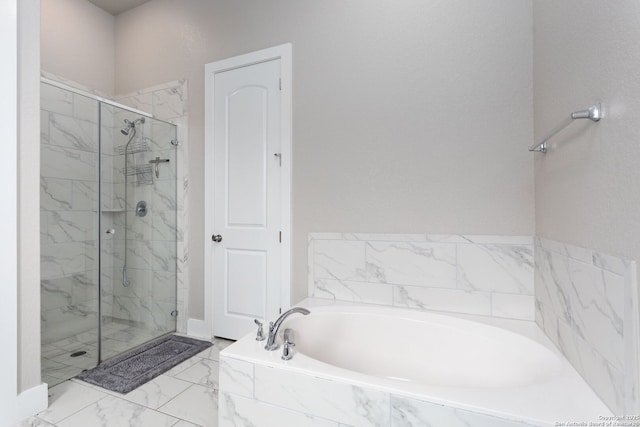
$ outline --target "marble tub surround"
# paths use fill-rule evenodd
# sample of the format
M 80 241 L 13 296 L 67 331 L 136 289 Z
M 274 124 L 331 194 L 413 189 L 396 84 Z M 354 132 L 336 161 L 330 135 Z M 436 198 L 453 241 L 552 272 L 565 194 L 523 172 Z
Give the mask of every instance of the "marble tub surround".
M 611 415 L 609 411 L 570 364 L 533 322 L 465 315 L 445 315 L 446 318 L 470 319 L 517 333 L 521 339 L 530 339 L 554 355 L 561 366 L 551 377 L 524 384 L 500 387 L 463 387 L 441 386 L 368 375 L 318 361 L 297 350 L 291 360 L 284 362 L 280 357 L 280 351 L 269 352 L 263 349 L 264 343 L 256 342 L 252 334 L 240 340 L 220 353 L 220 371 L 219 426 L 321 425 L 326 426 L 422 426 L 427 425 L 466 426 L 551 426 L 555 423 L 569 420 L 582 421 L 598 421 L 598 415 Z M 353 310 L 357 306 L 399 319 L 428 315 L 418 311 L 317 299 L 307 299 L 300 304 L 311 309 L 311 314 L 300 319 L 307 319 L 331 305 L 330 310 Z M 297 331 L 294 326 L 294 333 L 301 336 L 305 331 Z
M 595 251 L 538 237 L 535 242 L 536 260 L 535 278 L 536 300 L 536 322 L 565 355 L 605 403 L 618 415 L 639 413 L 638 380 L 638 304 L 636 272 L 635 262 L 599 253 Z
M 526 236 L 479 236 L 457 235 L 310 233 L 308 243 L 309 296 L 337 300 L 371 303 L 429 310 L 527 320 L 534 319 L 533 252 L 533 238 Z

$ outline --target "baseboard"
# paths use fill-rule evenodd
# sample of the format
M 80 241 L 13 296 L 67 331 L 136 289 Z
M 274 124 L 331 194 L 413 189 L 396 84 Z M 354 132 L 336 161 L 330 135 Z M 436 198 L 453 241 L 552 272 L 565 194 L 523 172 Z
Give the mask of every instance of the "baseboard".
M 192 337 L 210 340 L 213 336 L 210 327 L 206 324 L 204 320 L 188 318 L 187 323 L 187 335 Z
M 16 405 L 15 410 L 16 422 L 19 422 L 36 414 L 44 410 L 48 407 L 48 389 L 47 384 L 43 384 L 33 387 L 19 394 L 16 398 Z

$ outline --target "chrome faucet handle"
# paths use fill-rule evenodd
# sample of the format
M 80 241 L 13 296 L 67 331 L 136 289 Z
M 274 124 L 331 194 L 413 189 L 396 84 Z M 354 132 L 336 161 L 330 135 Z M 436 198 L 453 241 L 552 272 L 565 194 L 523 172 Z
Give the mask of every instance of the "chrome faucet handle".
M 287 317 L 293 314 L 299 313 L 307 316 L 310 312 L 309 310 L 301 307 L 293 307 L 280 315 L 275 322 L 270 323 L 268 339 L 266 344 L 265 349 L 269 351 L 275 351 L 279 346 L 277 342 L 277 337 L 279 329 Z
M 258 328 L 255 340 L 258 341 L 262 341 L 266 339 L 263 329 L 263 323 L 258 320 L 259 319 L 254 319 L 254 323 L 259 326 L 258 327 Z
M 290 340 L 290 336 L 293 330 L 289 329 L 285 329 L 284 334 L 283 353 L 281 357 L 282 360 L 289 360 L 293 357 L 291 349 L 291 347 L 295 347 L 295 343 L 291 341 Z

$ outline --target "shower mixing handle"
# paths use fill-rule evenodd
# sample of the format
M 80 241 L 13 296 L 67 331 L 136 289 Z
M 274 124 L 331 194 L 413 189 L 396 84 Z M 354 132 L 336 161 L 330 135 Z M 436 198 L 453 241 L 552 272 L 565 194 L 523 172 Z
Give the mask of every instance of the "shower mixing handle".
M 104 232 L 107 234 L 115 235 L 115 229 L 111 228 L 112 229 L 108 229 Z

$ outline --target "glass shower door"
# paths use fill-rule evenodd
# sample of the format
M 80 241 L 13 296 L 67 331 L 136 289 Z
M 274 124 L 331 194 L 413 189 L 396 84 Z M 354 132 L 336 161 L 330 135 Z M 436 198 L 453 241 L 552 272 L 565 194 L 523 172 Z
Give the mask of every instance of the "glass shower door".
M 101 357 L 105 360 L 158 337 L 176 331 L 177 243 L 176 147 L 172 143 L 176 137 L 176 125 L 140 115 L 111 105 L 102 104 L 100 113 L 102 150 L 101 174 Z
M 175 125 L 147 117 L 133 111 L 116 107 L 85 92 L 51 82 L 42 82 L 41 87 L 41 168 L 40 174 L 41 244 L 41 305 L 42 379 L 52 387 L 101 362 L 160 336 L 176 331 L 177 237 L 176 168 Z
M 98 141 L 99 104 L 97 100 L 45 83 L 41 83 L 41 172 L 40 177 L 41 255 L 41 314 L 42 380 L 51 386 L 60 383 L 97 364 L 98 356 L 98 188 Z

